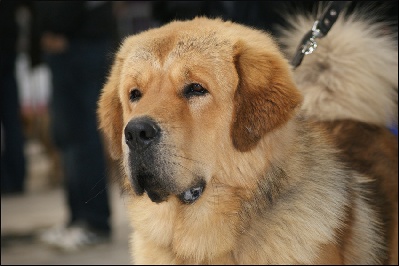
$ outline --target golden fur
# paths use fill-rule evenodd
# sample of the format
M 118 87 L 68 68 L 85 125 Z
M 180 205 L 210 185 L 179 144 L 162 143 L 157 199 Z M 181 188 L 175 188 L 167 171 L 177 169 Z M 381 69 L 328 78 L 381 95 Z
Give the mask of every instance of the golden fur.
M 133 228 L 132 241 L 132 256 L 134 264 L 381 264 L 386 262 L 388 253 L 383 234 L 382 220 L 374 204 L 369 201 L 371 179 L 347 168 L 340 162 L 328 136 L 322 129 L 297 114 L 303 98 L 294 84 L 290 67 L 269 35 L 234 23 L 202 18 L 189 21 L 178 21 L 127 38 L 121 46 L 99 102 L 98 112 L 100 125 L 114 158 L 120 161 L 124 173 L 123 182 L 128 197 L 127 203 Z M 157 142 L 139 150 L 132 144 L 129 129 L 144 119 L 161 130 Z M 182 194 L 200 182 L 204 190 L 198 199 L 189 204 L 182 201 Z M 200 84 L 207 92 L 188 97 L 185 93 L 188 84 Z M 151 179 L 151 183 L 142 177 Z

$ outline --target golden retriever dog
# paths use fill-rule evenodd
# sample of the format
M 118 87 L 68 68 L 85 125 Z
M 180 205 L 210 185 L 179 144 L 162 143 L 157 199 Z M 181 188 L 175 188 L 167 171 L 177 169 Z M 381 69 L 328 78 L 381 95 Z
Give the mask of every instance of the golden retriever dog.
M 391 246 L 390 264 L 398 265 L 398 162 L 398 138 L 386 128 L 396 125 L 398 120 L 398 44 L 396 30 L 391 29 L 390 21 L 377 17 L 375 9 L 372 15 L 368 9 L 358 8 L 348 15 L 341 14 L 329 33 L 318 42 L 318 47 L 315 52 L 305 57 L 302 63 L 294 72 L 294 81 L 304 96 L 302 111 L 305 116 L 320 123 L 332 136 L 335 144 L 342 152 L 341 158 L 350 166 L 359 172 L 372 178 L 375 191 L 375 202 L 382 214 L 384 220 L 385 228 L 390 229 L 385 235 L 386 242 Z M 291 26 L 285 29 L 281 29 L 283 35 L 280 40 L 286 48 L 286 54 L 290 57 L 294 54 L 301 36 L 309 30 L 315 19 L 311 14 L 305 14 L 287 17 Z
M 374 198 L 373 179 L 349 168 L 339 160 L 340 155 L 329 135 L 316 123 L 308 122 L 300 112 L 303 97 L 295 84 L 290 66 L 271 37 L 265 32 L 217 19 L 196 18 L 189 21 L 177 21 L 127 38 L 121 46 L 101 95 L 98 108 L 99 126 L 106 138 L 112 157 L 121 163 L 123 184 L 127 197 L 127 206 L 133 230 L 131 244 L 133 263 L 141 265 L 150 264 L 386 264 L 390 250 L 381 212 Z

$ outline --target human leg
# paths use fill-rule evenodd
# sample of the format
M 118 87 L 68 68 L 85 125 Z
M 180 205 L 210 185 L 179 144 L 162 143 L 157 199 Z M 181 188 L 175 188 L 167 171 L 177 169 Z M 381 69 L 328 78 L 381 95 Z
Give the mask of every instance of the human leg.
M 24 183 L 26 171 L 26 161 L 24 153 L 24 138 L 23 133 L 17 84 L 15 74 L 16 53 L 6 53 L 2 52 L 0 63 L 0 82 L 1 120 L 3 131 L 4 145 L 1 157 L 1 193 L 9 193 L 22 192 L 24 188 Z

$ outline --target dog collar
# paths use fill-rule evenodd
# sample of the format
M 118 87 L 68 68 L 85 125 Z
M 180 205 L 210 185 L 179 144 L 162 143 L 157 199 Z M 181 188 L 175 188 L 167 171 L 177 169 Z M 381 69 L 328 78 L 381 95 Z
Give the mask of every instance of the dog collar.
M 339 15 L 342 10 L 350 1 L 330 1 L 325 11 L 314 23 L 311 30 L 305 34 L 301 42 L 296 51 L 296 53 L 291 63 L 294 68 L 298 67 L 301 63 L 305 55 L 311 54 L 317 47 L 316 38 L 321 38 L 325 36 L 329 31 L 333 25 L 336 21 Z

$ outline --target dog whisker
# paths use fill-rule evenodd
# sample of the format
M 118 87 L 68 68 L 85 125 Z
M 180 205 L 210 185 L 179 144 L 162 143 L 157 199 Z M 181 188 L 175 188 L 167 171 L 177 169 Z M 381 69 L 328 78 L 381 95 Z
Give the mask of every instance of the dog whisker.
M 181 158 L 186 160 L 195 162 L 200 164 L 204 166 L 206 165 L 203 161 L 196 159 L 191 158 L 186 156 L 180 155 L 176 152 L 174 154 L 174 151 L 178 151 L 177 150 L 176 146 L 171 145 L 169 144 L 163 143 L 162 145 L 166 148 L 170 156 Z
M 180 155 L 172 154 L 172 156 L 177 157 L 191 161 L 202 164 L 202 165 L 206 165 L 201 161 L 190 158 L 186 157 Z
M 104 187 L 104 188 L 100 190 L 97 194 L 90 198 L 84 203 L 87 204 L 101 194 L 107 189 L 107 186 Z
M 167 163 L 177 166 L 178 166 L 186 170 L 193 175 L 197 176 L 195 175 L 198 175 L 193 171 L 179 163 L 177 162 L 171 161 Z

